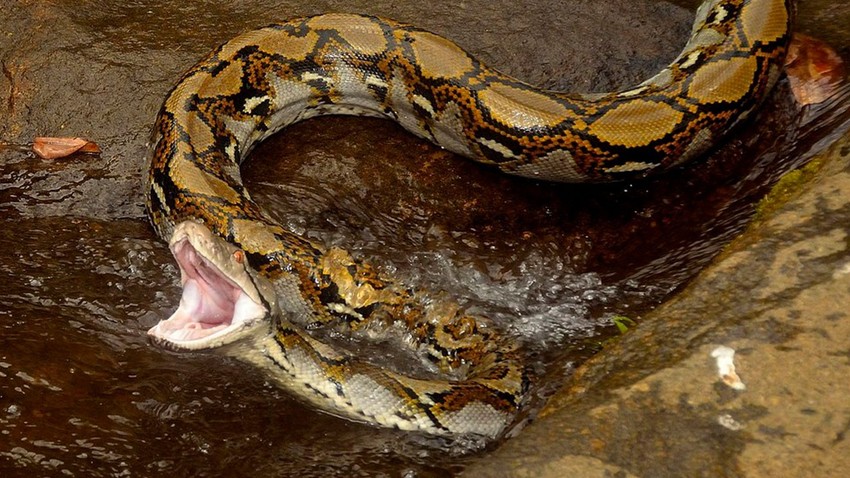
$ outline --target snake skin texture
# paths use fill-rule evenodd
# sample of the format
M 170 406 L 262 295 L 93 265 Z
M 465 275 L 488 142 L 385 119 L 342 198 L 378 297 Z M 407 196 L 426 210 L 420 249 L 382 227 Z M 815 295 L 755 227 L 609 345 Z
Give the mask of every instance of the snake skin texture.
M 520 410 L 530 382 L 518 346 L 485 318 L 468 315 L 451 302 L 433 302 L 424 294 L 381 275 L 366 263 L 337 248 L 326 249 L 279 226 L 262 211 L 242 184 L 239 167 L 255 143 L 300 120 L 329 113 L 391 118 L 412 133 L 449 150 L 514 175 L 563 182 L 613 181 L 660 172 L 704 153 L 758 106 L 779 77 L 789 39 L 794 7 L 790 0 L 709 0 L 699 7 L 690 40 L 672 64 L 641 84 L 613 93 L 586 95 L 544 91 L 490 69 L 444 37 L 385 19 L 351 14 L 329 14 L 292 20 L 242 34 L 219 47 L 187 72 L 168 95 L 155 123 L 147 185 L 148 211 L 156 232 L 170 243 L 181 270 L 184 293 L 178 312 L 149 331 L 156 342 L 175 349 L 203 349 L 233 344 L 253 330 L 263 330 L 250 361 L 267 368 L 281 386 L 326 411 L 362 421 L 435 434 L 499 437 Z M 356 333 L 376 328 L 401 330 L 404 344 L 446 378 L 415 378 L 333 348 L 305 331 L 324 327 L 341 328 Z

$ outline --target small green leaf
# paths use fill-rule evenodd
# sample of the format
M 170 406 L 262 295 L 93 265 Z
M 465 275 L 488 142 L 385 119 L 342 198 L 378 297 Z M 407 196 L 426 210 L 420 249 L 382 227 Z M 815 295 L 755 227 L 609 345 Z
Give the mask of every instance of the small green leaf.
M 620 315 L 616 315 L 611 318 L 612 323 L 616 326 L 621 334 L 626 333 L 630 327 L 636 325 L 635 321 L 625 316 Z

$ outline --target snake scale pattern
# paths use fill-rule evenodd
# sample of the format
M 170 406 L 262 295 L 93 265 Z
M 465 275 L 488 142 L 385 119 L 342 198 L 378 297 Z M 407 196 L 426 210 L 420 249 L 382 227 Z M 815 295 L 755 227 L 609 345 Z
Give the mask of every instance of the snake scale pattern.
M 484 318 L 466 314 L 450 301 L 432 301 L 418 291 L 390 280 L 339 248 L 326 249 L 286 230 L 263 213 L 243 185 L 238 167 L 256 143 L 296 121 L 324 114 L 366 115 L 393 119 L 409 131 L 447 149 L 515 175 L 566 182 L 619 180 L 661 171 L 704 153 L 757 107 L 780 75 L 789 39 L 794 7 L 790 0 L 709 0 L 700 6 L 689 42 L 669 67 L 639 85 L 615 93 L 587 95 L 546 92 L 492 70 L 444 38 L 411 26 L 369 16 L 330 14 L 292 20 L 242 34 L 212 52 L 182 77 L 164 102 L 154 127 L 148 181 L 148 212 L 158 234 L 168 241 L 181 270 L 183 293 L 177 312 L 148 331 L 155 342 L 171 348 L 196 350 L 220 347 L 268 370 L 280 385 L 327 412 L 367 422 L 434 434 L 496 437 L 506 429 L 523 403 L 529 380 L 518 347 Z M 412 377 L 369 362 L 324 343 L 306 331 L 327 326 L 357 333 L 372 330 L 401 330 L 402 341 L 428 366 L 443 373 L 441 378 Z

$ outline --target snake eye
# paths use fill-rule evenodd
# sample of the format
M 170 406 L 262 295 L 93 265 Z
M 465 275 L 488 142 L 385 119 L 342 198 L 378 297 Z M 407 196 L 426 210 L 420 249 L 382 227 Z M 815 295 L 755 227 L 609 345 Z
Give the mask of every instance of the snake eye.
M 237 250 L 233 252 L 233 258 L 237 263 L 242 264 L 244 261 L 244 255 L 243 251 L 239 250 Z

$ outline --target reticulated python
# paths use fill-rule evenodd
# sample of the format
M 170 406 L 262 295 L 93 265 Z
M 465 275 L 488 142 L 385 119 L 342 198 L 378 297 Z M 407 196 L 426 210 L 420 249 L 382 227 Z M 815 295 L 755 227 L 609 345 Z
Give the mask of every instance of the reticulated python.
M 447 149 L 517 175 L 560 181 L 601 181 L 632 177 L 666 169 L 702 153 L 754 110 L 779 76 L 790 34 L 791 0 L 710 0 L 699 8 L 691 38 L 680 55 L 664 70 L 639 85 L 614 94 L 572 95 L 542 91 L 488 68 L 448 40 L 420 29 L 374 17 L 334 14 L 298 19 L 245 33 L 219 47 L 182 77 L 165 101 L 157 120 L 149 174 L 148 211 L 158 234 L 167 239 L 180 266 L 184 291 L 178 311 L 149 331 L 156 341 L 177 349 L 200 349 L 229 344 L 241 357 L 270 369 L 279 383 L 325 410 L 365 421 L 440 434 L 499 435 L 515 414 L 529 384 L 516 347 L 482 318 L 466 315 L 451 304 L 431 304 L 411 289 L 395 284 L 340 249 L 327 250 L 276 225 L 251 199 L 241 181 L 238 166 L 256 142 L 297 121 L 322 114 L 349 114 L 385 117 Z M 443 380 L 417 379 L 376 366 L 336 350 L 303 331 L 327 324 L 352 328 L 402 326 L 416 353 L 451 376 Z

